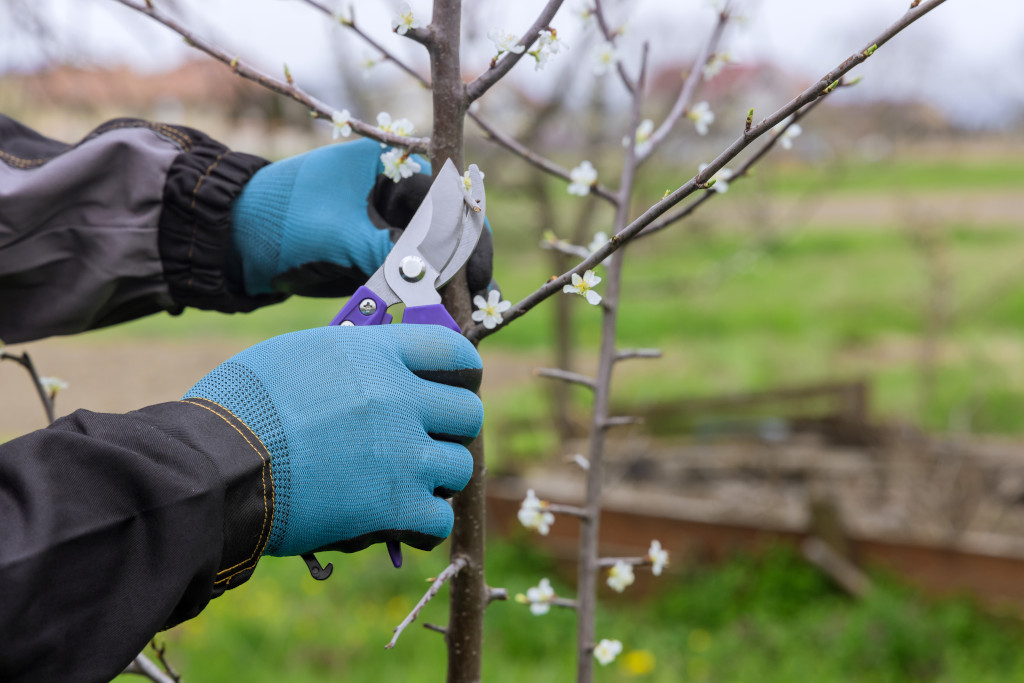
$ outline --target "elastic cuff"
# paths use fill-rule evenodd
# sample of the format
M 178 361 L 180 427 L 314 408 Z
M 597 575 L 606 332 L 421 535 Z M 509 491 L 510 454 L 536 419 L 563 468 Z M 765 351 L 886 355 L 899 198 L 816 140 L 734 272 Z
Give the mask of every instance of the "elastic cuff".
M 159 249 L 170 294 L 179 305 L 225 312 L 248 312 L 260 306 L 284 300 L 284 295 L 249 296 L 229 274 L 228 257 L 230 246 L 232 203 L 252 176 L 269 162 L 259 157 L 232 151 L 199 131 L 185 128 L 174 128 L 189 134 L 192 144 L 175 159 L 170 168 L 164 190 L 163 207 L 159 224 Z
M 200 411 L 199 416 L 220 418 L 215 424 L 223 424 L 223 428 L 211 435 L 212 443 L 206 444 L 206 452 L 213 457 L 224 478 L 223 548 L 213 586 L 212 598 L 244 582 L 250 577 L 267 545 L 274 522 L 275 507 L 275 492 L 270 455 L 260 440 L 245 423 L 220 404 L 201 398 L 195 397 L 182 400 Z

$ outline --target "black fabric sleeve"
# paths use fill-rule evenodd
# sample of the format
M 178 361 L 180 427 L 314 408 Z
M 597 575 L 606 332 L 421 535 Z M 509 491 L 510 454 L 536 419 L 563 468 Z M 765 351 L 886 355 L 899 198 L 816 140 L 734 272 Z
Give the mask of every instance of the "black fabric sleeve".
M 129 320 L 161 310 L 177 313 L 186 305 L 235 313 L 284 299 L 281 295 L 251 297 L 230 277 L 227 255 L 230 238 L 230 206 L 247 181 L 268 162 L 258 157 L 233 151 L 195 129 L 131 119 L 118 119 L 105 123 L 73 146 L 46 137 L 0 114 L 0 340 L 22 342 L 53 335 L 70 334 Z
M 197 615 L 211 598 L 245 581 L 252 573 L 269 536 L 275 510 L 269 454 L 243 423 L 218 405 L 201 399 L 156 405 L 123 415 L 78 411 L 46 428 L 0 446 L 0 681 L 108 681 L 123 670 L 157 631 Z

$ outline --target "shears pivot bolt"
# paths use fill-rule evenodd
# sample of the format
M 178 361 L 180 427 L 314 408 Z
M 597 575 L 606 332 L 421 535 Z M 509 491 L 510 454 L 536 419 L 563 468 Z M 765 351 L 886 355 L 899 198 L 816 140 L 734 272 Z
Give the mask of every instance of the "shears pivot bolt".
M 364 315 L 372 315 L 377 309 L 377 305 L 374 300 L 369 298 L 365 298 L 360 302 L 359 307 L 359 311 Z
M 347 320 L 340 323 L 339 326 L 354 326 L 354 323 L 348 320 Z
M 408 255 L 401 259 L 399 265 L 400 273 L 403 279 L 409 282 L 417 282 L 423 278 L 426 269 L 424 260 L 421 257 L 413 255 Z

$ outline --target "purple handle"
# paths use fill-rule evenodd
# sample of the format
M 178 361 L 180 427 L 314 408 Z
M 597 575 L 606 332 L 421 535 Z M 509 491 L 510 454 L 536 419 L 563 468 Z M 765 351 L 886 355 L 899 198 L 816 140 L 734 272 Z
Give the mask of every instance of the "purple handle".
M 387 304 L 368 288 L 363 286 L 356 291 L 329 325 L 335 326 L 347 322 L 357 326 L 388 324 L 392 322 L 392 316 L 387 313 Z M 434 324 L 444 326 L 458 333 L 461 329 L 442 304 L 406 307 L 403 319 L 405 324 Z M 395 568 L 401 568 L 403 561 L 401 545 L 398 541 L 387 541 L 386 545 L 391 560 Z
M 410 324 L 434 324 L 444 326 L 456 332 L 460 332 L 461 328 L 448 312 L 442 304 L 426 305 L 406 308 L 404 314 L 403 323 Z
M 387 304 L 382 300 L 371 290 L 362 285 L 352 296 L 346 304 L 329 324 L 333 326 L 340 325 L 345 322 L 358 326 L 389 324 L 393 317 L 387 313 Z

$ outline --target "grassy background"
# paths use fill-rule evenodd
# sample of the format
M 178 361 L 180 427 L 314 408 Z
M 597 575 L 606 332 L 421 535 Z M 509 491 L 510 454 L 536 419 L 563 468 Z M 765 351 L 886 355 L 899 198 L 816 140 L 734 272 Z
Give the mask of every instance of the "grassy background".
M 908 207 L 957 200 L 978 206 L 1013 198 L 1024 183 L 1024 160 L 924 161 L 896 159 L 886 164 L 851 163 L 844 167 L 842 185 L 822 194 L 818 171 L 790 162 L 713 202 L 696 220 L 629 249 L 620 326 L 620 345 L 663 348 L 663 362 L 637 362 L 616 377 L 617 402 L 662 400 L 862 377 L 870 379 L 877 419 L 906 419 L 938 432 L 953 428 L 1007 435 L 1024 433 L 1024 232 L 1019 221 L 943 217 L 942 207 L 923 221 L 891 210 L 883 220 L 863 221 L 833 208 L 906 201 Z M 759 558 L 741 558 L 714 570 L 677 564 L 651 597 L 603 602 L 598 633 L 624 640 L 625 652 L 615 664 L 598 672 L 598 680 L 703 681 L 1006 681 L 1024 677 L 1021 623 L 981 611 L 967 599 L 926 600 L 884 576 L 874 597 L 852 603 L 798 558 L 779 550 Z M 382 650 L 394 627 L 426 587 L 422 579 L 441 570 L 444 553 L 413 554 L 402 572 L 390 571 L 381 552 L 335 557 L 335 576 L 323 584 L 311 581 L 299 560 L 264 560 L 250 583 L 213 602 L 200 617 L 168 633 L 171 656 L 191 682 L 234 680 L 438 680 L 445 663 L 438 636 L 412 626 L 393 653 Z M 487 615 L 485 681 L 564 681 L 573 678 L 574 615 L 560 610 L 538 619 L 518 604 L 496 605 Z M 115 345 L 153 338 L 254 340 L 325 322 L 338 302 L 294 300 L 253 314 L 228 316 L 189 310 L 179 320 L 160 315 L 92 335 L 92 342 Z M 549 258 L 536 248 L 541 230 L 524 194 L 495 175 L 488 178 L 491 215 L 495 217 L 496 275 L 509 299 L 518 300 L 552 274 Z M 554 434 L 544 428 L 509 432 L 508 425 L 542 421 L 548 409 L 543 385 L 524 381 L 486 398 L 489 466 L 494 470 L 556 453 Z M 560 594 L 572 595 L 571 578 L 523 540 L 493 540 L 488 547 L 490 582 L 520 593 L 547 574 Z M 489 369 L 516 358 L 543 358 L 552 340 L 550 306 L 523 318 L 482 344 Z M 921 357 L 935 269 L 945 273 L 949 319 L 939 334 L 933 389 L 926 392 Z M 581 368 L 592 363 L 598 339 L 599 311 L 574 298 L 574 334 Z M 579 204 L 555 187 L 556 214 L 567 225 Z M 825 209 L 795 212 L 778 206 L 809 195 Z M 420 621 L 445 622 L 446 600 L 430 605 Z M 664 189 L 651 180 L 642 194 L 657 198 Z M 601 214 L 592 231 L 606 228 L 608 216 Z M 921 248 L 921 235 L 930 239 L 931 251 Z
M 694 567 L 657 578 L 658 595 L 616 597 L 601 603 L 597 635 L 622 640 L 624 653 L 609 667 L 598 667 L 596 681 L 644 680 L 653 682 L 710 681 L 778 683 L 797 681 L 1010 681 L 1024 676 L 1023 629 L 1017 620 L 984 613 L 965 598 L 926 600 L 888 577 L 877 577 L 878 592 L 858 603 L 838 592 L 821 574 L 787 550 L 776 549 L 756 558 L 740 557 L 717 569 Z M 298 559 L 264 559 L 251 582 L 214 601 L 200 616 L 162 636 L 172 659 L 191 683 L 218 682 L 227 680 L 312 682 L 325 680 L 434 682 L 442 678 L 446 656 L 439 636 L 421 629 L 422 622 L 445 623 L 446 589 L 404 634 L 393 652 L 382 648 L 425 586 L 423 578 L 440 569 L 442 552 L 427 555 L 410 553 L 410 563 L 400 571 L 391 571 L 383 552 L 334 557 L 335 575 L 325 582 L 313 582 Z M 534 617 L 524 605 L 496 603 L 486 617 L 484 681 L 560 683 L 574 678 L 574 615 L 565 609 Z M 515 594 L 548 576 L 560 595 L 573 595 L 561 570 L 522 539 L 489 544 L 489 580 Z

